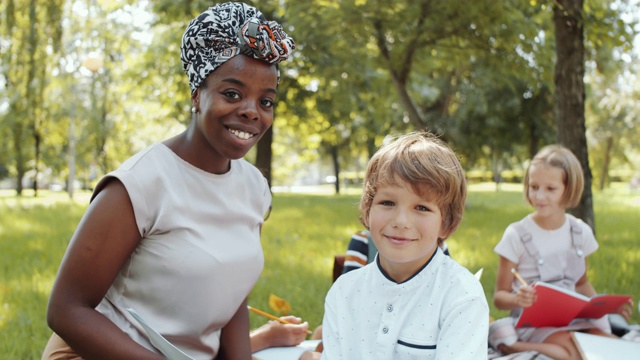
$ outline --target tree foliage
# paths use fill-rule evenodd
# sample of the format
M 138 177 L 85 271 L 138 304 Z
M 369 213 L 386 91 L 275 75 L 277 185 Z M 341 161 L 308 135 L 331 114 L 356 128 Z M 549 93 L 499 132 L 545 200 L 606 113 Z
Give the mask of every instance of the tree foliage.
M 556 50 L 568 49 L 555 34 L 554 21 L 565 15 L 564 1 L 532 0 L 454 2 L 442 0 L 397 1 L 393 0 L 270 0 L 252 2 L 270 18 L 281 22 L 298 43 L 293 57 L 280 66 L 282 76 L 273 129 L 251 156 L 275 184 L 291 184 L 326 175 L 323 170 L 309 171 L 308 164 L 320 161 L 331 167 L 339 182 L 355 176 L 388 134 L 426 128 L 439 134 L 455 148 L 467 169 L 492 170 L 497 181 L 503 169 L 519 169 L 542 145 L 558 141 L 566 143 L 565 136 L 575 130 L 590 135 L 573 148 L 584 159 L 607 148 L 608 157 L 593 156 L 597 174 L 606 174 L 612 163 L 636 169 L 638 148 L 633 140 L 637 110 L 635 102 L 633 55 L 637 5 L 630 1 L 586 0 L 574 25 L 584 28 L 582 71 L 578 63 L 556 73 Z M 79 180 L 87 184 L 145 146 L 181 131 L 189 121 L 190 93 L 178 54 L 182 35 L 188 21 L 213 3 L 200 0 L 111 1 L 103 0 L 7 0 L 1 3 L 0 56 L 0 171 L 17 179 L 47 177 L 63 182 L 69 173 L 70 138 L 78 139 L 75 158 Z M 561 116 L 567 123 L 556 123 L 556 107 L 577 105 L 556 86 L 559 75 L 572 73 L 587 80 L 583 93 L 583 126 L 576 128 L 572 116 Z M 103 66 L 94 73 L 82 66 L 85 58 L 95 55 L 103 59 Z M 68 130 L 75 124 L 75 134 Z

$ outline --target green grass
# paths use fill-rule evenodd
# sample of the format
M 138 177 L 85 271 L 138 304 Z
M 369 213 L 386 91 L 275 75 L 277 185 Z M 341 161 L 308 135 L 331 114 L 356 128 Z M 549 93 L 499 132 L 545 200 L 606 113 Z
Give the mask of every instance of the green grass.
M 0 191 L 0 353 L 3 359 L 39 359 L 50 332 L 45 323 L 46 302 L 58 267 L 68 241 L 88 203 L 88 193 L 78 193 L 74 202 L 70 202 L 64 193 L 39 192 L 39 198 L 33 198 L 29 192 L 19 199 L 11 191 Z M 345 251 L 351 234 L 362 227 L 357 220 L 358 191 L 349 191 L 347 196 L 274 193 L 274 207 L 271 217 L 264 226 L 262 239 L 265 255 L 265 269 L 249 299 L 250 305 L 271 312 L 268 303 L 269 294 L 274 294 L 285 299 L 291 304 L 293 313 L 305 319 L 314 327 L 322 322 L 324 296 L 330 287 L 334 255 Z M 589 277 L 598 292 L 631 294 L 637 302 L 640 296 L 640 229 L 636 224 L 640 219 L 640 192 L 631 193 L 626 186 L 620 184 L 602 193 L 595 193 L 596 235 L 601 247 L 589 260 Z M 473 272 L 483 267 L 482 281 L 494 318 L 507 315 L 491 306 L 498 259 L 493 250 L 507 225 L 524 217 L 531 210 L 522 198 L 520 184 L 504 184 L 498 193 L 492 184 L 471 185 L 464 221 L 460 228 L 448 241 L 453 258 Z M 265 319 L 252 313 L 250 317 L 254 328 L 264 323 Z M 633 322 L 638 324 L 640 317 L 635 310 Z

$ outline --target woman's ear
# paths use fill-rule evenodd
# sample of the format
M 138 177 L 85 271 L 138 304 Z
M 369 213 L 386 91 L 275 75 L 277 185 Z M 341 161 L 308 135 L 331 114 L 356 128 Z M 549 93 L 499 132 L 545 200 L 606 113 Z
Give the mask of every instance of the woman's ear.
M 196 113 L 200 111 L 199 102 L 200 94 L 200 88 L 199 88 L 195 90 L 191 96 L 192 106 L 194 108 Z

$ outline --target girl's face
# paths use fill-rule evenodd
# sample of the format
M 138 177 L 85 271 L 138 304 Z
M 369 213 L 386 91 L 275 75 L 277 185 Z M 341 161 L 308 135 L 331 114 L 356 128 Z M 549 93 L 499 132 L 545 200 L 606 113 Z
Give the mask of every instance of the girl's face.
M 213 173 L 223 173 L 228 171 L 230 159 L 238 159 L 244 156 L 260 139 L 273 123 L 274 105 L 276 96 L 277 78 L 277 71 L 275 66 L 243 55 L 238 55 L 227 61 L 207 77 L 204 87 L 199 88 L 195 94 L 195 104 L 199 111 L 194 139 L 202 155 L 210 157 L 206 161 L 215 169 Z
M 547 217 L 557 215 L 564 215 L 566 207 L 563 201 L 563 197 L 565 189 L 564 180 L 564 172 L 562 169 L 545 164 L 535 164 L 530 167 L 529 172 L 528 199 L 530 203 L 534 208 L 536 216 Z
M 400 180 L 399 185 L 389 185 L 379 187 L 373 199 L 369 215 L 369 227 L 374 242 L 379 252 L 380 265 L 396 282 L 402 282 L 417 272 L 430 258 L 436 250 L 439 237 L 445 238 L 442 228 L 442 213 L 433 198 L 422 198 L 414 192 L 410 185 Z

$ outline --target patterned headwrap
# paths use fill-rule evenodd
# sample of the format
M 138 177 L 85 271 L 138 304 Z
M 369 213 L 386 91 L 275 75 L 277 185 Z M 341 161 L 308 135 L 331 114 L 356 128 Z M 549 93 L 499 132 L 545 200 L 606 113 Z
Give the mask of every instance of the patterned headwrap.
M 181 58 L 184 70 L 188 76 L 192 94 L 203 83 L 207 76 L 228 60 L 241 53 L 271 64 L 276 64 L 287 59 L 295 47 L 295 41 L 284 32 L 281 25 L 274 21 L 267 21 L 262 13 L 254 7 L 240 2 L 228 2 L 211 7 L 191 21 L 187 27 L 183 36 L 181 50 Z M 278 84 L 280 75 L 278 70 Z

